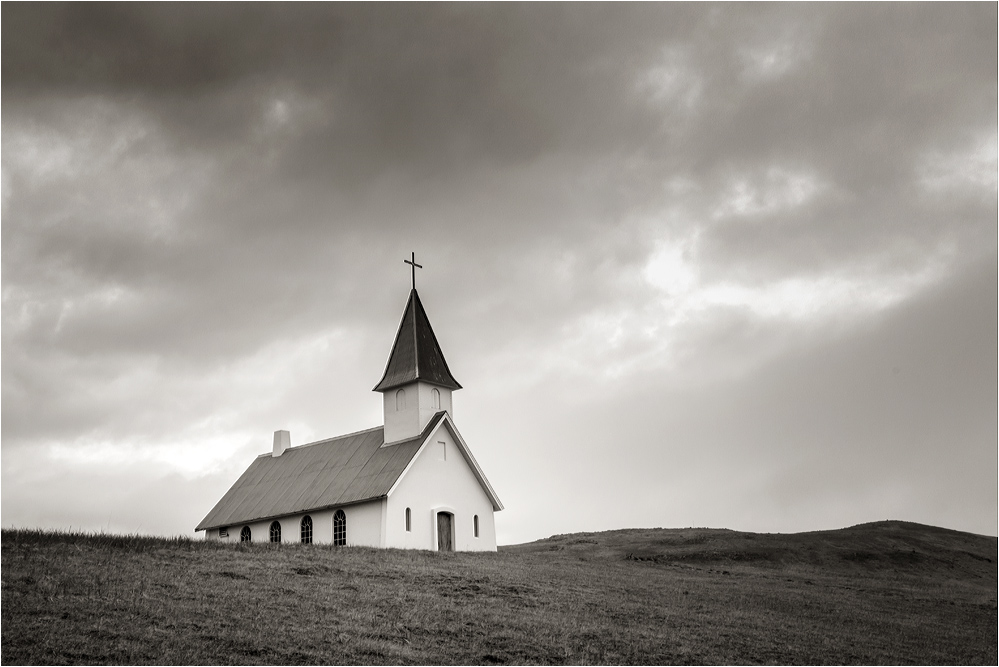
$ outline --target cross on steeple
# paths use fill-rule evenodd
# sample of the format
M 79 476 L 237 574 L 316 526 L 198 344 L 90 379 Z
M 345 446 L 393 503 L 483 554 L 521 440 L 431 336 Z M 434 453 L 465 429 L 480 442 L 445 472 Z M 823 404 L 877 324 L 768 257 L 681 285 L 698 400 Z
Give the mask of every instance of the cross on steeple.
M 415 263 L 415 252 L 411 254 L 411 260 L 404 260 L 404 263 L 411 264 L 412 276 L 412 287 L 415 291 L 415 268 L 423 268 L 422 265 Z

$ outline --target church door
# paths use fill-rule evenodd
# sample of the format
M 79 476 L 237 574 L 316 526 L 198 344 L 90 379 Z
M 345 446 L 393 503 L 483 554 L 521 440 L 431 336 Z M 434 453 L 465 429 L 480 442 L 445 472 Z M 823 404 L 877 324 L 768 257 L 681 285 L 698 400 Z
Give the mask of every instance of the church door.
M 452 532 L 452 517 L 451 513 L 441 512 L 437 514 L 438 538 L 438 551 L 453 551 Z

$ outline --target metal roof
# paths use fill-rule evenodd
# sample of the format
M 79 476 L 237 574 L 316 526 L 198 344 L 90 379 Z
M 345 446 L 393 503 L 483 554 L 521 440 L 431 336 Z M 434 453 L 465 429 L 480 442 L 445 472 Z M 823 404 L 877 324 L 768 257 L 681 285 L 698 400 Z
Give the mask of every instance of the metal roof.
M 461 389 L 461 385 L 456 381 L 449 369 L 415 287 L 411 291 L 382 379 L 373 390 L 383 392 L 419 380 L 454 390 Z
M 270 453 L 259 455 L 197 527 L 196 531 L 354 503 L 386 496 L 409 465 L 425 440 L 447 413 L 442 411 L 435 415 L 417 438 L 384 447 L 384 428 L 380 427 L 287 449 L 281 456 L 275 457 Z

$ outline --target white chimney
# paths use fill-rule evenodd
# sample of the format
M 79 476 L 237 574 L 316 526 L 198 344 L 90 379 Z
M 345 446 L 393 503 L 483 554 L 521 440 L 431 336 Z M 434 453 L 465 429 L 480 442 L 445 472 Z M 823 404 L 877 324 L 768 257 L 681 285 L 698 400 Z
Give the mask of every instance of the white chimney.
M 282 455 L 286 449 L 290 447 L 290 432 L 286 430 L 278 430 L 274 432 L 273 449 L 272 457 L 277 457 Z

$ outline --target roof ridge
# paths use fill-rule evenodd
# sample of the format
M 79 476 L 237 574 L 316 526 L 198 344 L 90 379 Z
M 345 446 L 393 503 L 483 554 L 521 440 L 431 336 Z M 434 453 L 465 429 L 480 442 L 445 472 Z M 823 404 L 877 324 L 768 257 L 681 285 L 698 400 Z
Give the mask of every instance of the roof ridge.
M 440 410 L 434 413 L 434 414 L 420 433 L 420 434 L 404 439 L 391 442 L 383 442 L 380 448 L 393 447 L 399 445 L 420 441 L 421 443 L 429 437 L 430 433 L 444 415 L 449 414 L 444 410 Z
M 414 361 L 416 376 L 418 379 L 420 377 L 419 368 L 420 368 L 419 357 L 419 347 L 418 330 L 419 326 L 418 319 L 418 313 L 423 307 L 415 287 L 412 288 L 411 298 L 413 301 L 413 333 L 414 355 Z
M 412 299 L 412 292 L 415 288 L 411 292 L 399 323 L 397 331 L 393 339 L 393 343 L 388 356 L 383 373 L 382 378 L 372 391 L 377 391 L 379 387 L 388 375 L 393 362 L 398 344 L 403 331 L 403 327 L 405 323 L 406 317 L 409 311 L 410 302 Z
M 383 451 L 383 429 L 378 427 L 308 444 L 292 455 L 256 457 L 196 528 L 202 530 L 228 525 L 261 521 L 268 517 L 281 516 L 367 501 L 384 496 L 419 448 L 415 443 Z
M 301 449 L 330 442 L 330 441 L 337 440 L 370 432 L 381 429 L 385 429 L 383 425 L 361 430 L 316 441 L 310 443 L 306 443 L 301 445 L 288 447 L 285 452 L 295 449 Z M 257 458 L 268 456 L 272 456 L 272 454 L 267 452 L 257 455 Z

